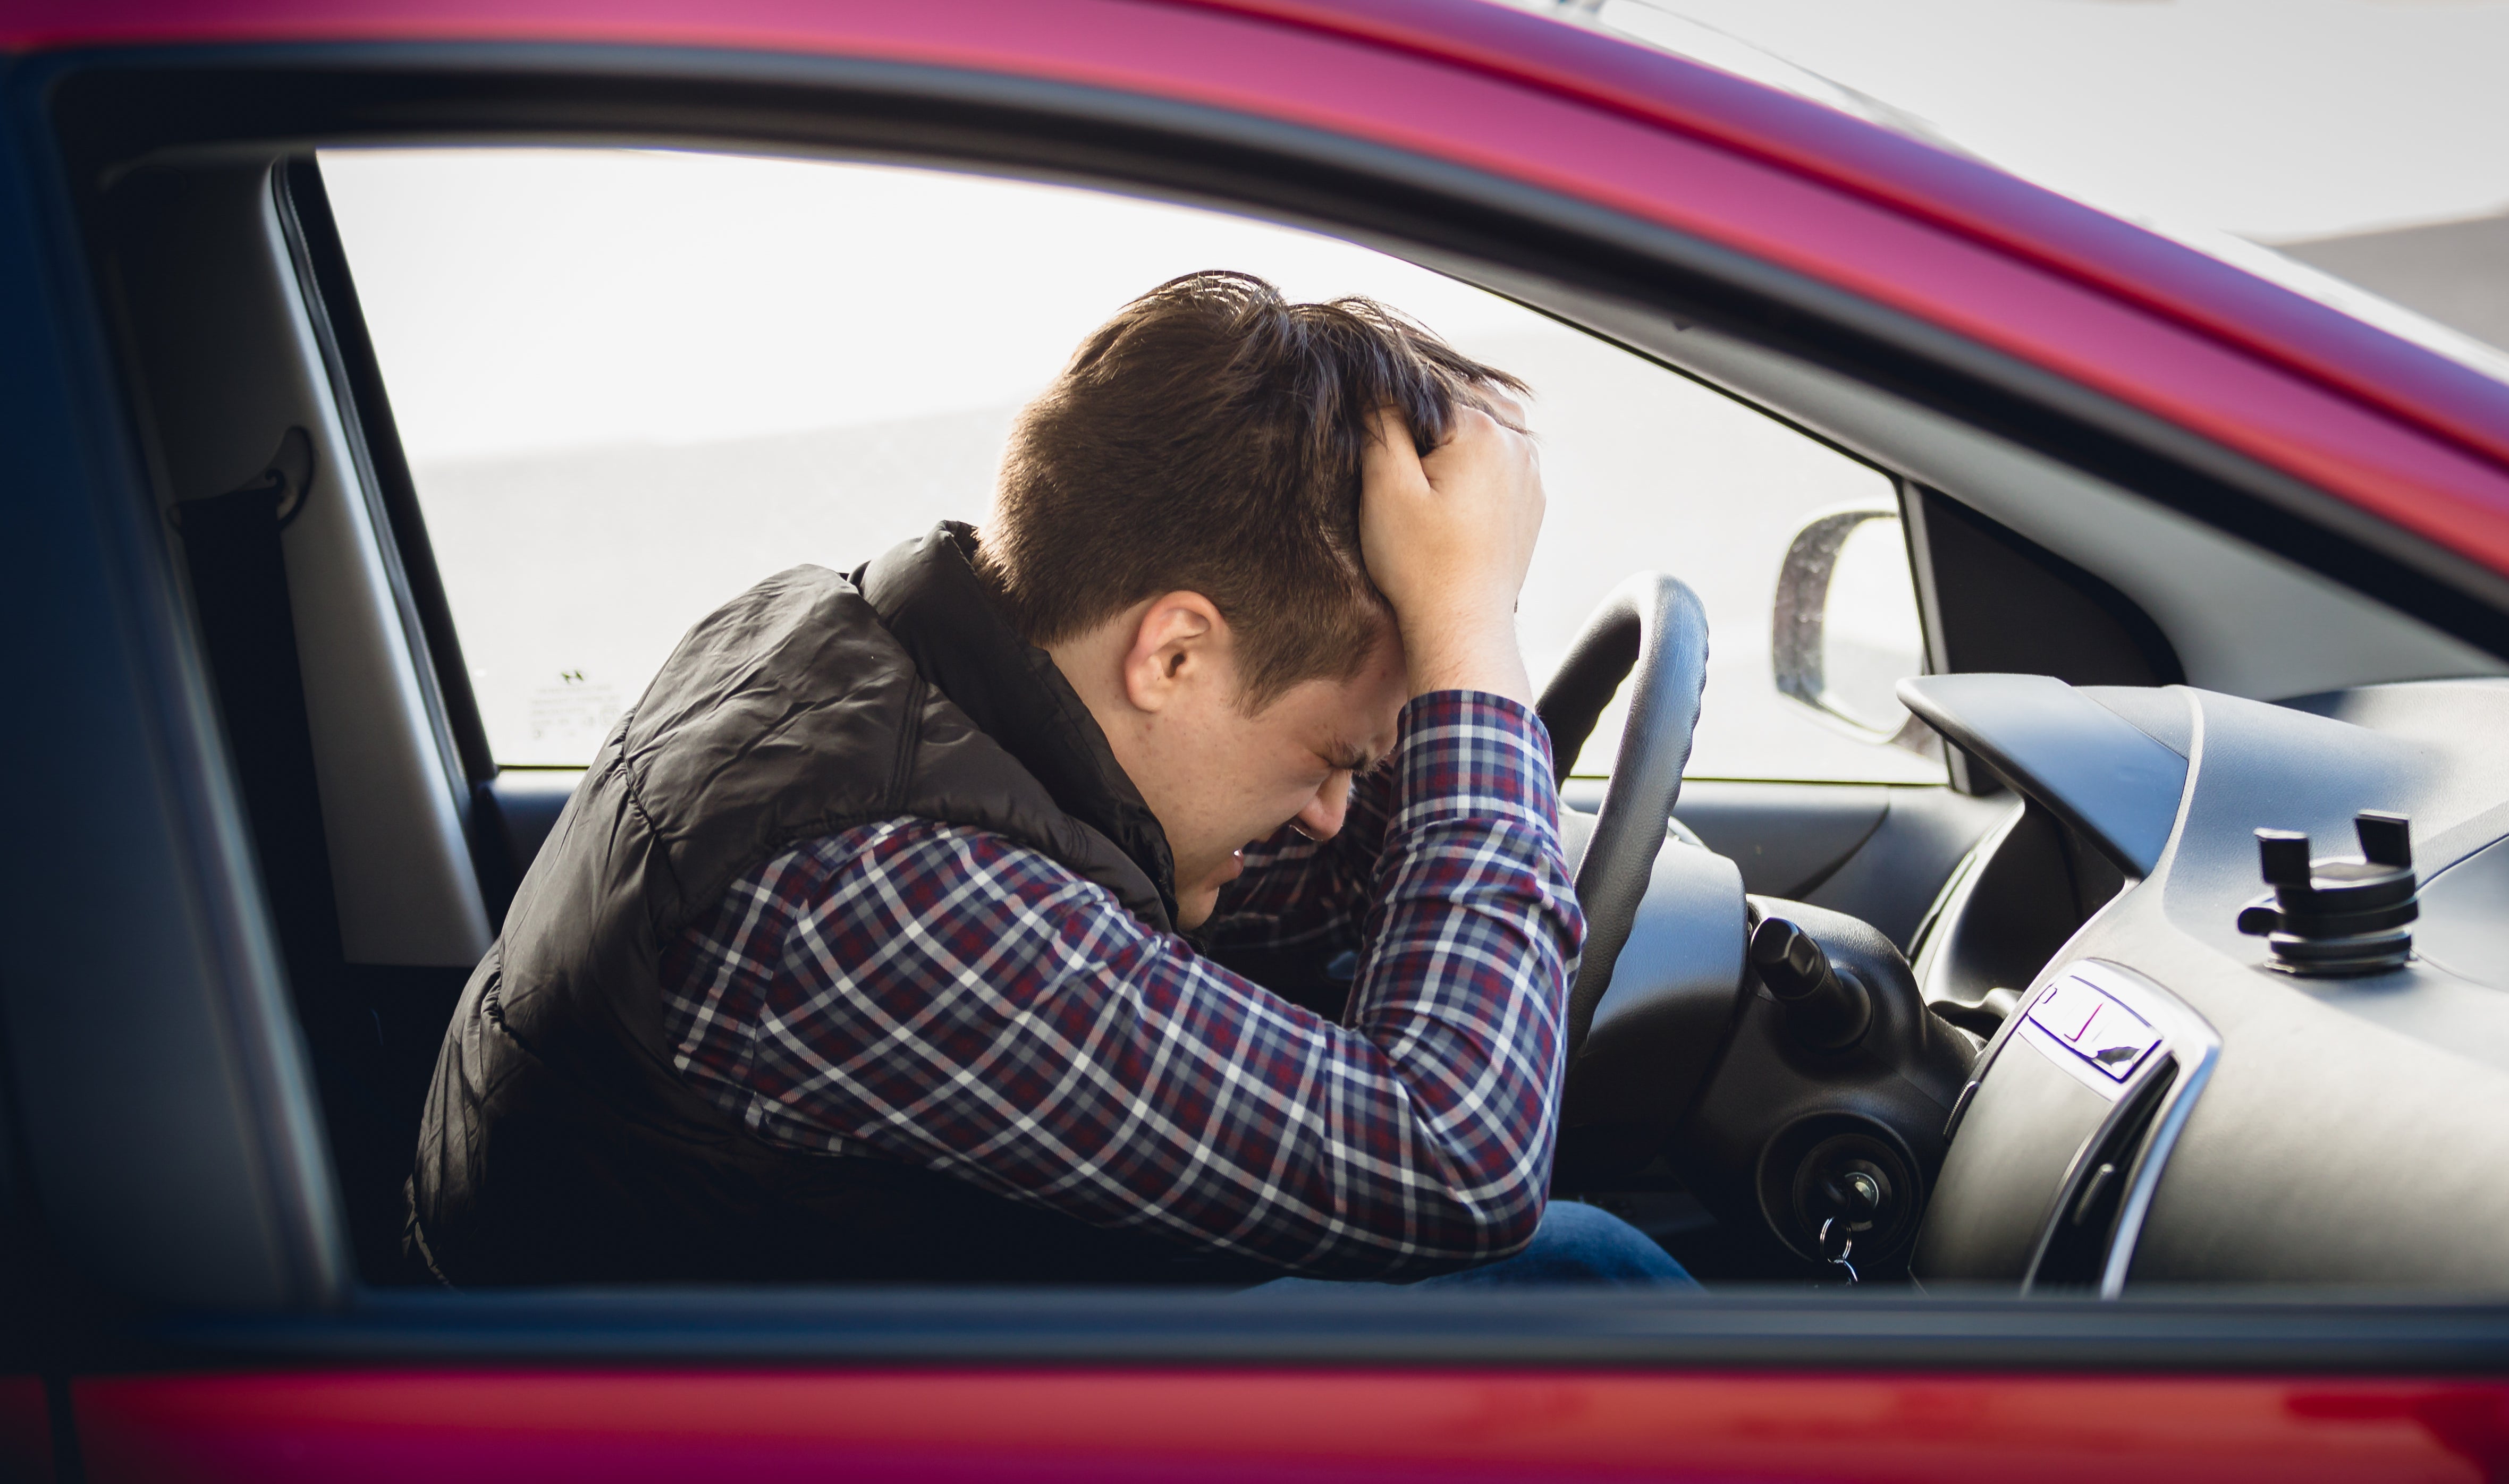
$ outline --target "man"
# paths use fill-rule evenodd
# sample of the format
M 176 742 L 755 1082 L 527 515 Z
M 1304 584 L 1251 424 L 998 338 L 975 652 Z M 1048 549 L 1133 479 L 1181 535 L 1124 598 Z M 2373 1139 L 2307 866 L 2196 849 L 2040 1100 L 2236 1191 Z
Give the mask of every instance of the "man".
M 1365 301 L 1292 306 L 1258 278 L 1204 273 L 1154 289 L 1094 334 L 1016 428 L 984 530 L 948 524 L 843 577 L 807 567 L 774 576 L 697 625 L 605 745 L 525 882 L 447 1032 L 412 1180 L 411 1250 L 453 1283 L 682 1279 L 1136 1281 L 1535 1275 L 1681 1277 L 1652 1243 L 1598 1212 L 1544 1217 L 1560 1075 L 1562 1006 L 1584 927 L 1557 840 L 1552 764 L 1512 619 L 1543 512 L 1537 461 L 1511 397 L 1521 386 Z M 1295 1004 L 1221 965 L 1260 966 Z

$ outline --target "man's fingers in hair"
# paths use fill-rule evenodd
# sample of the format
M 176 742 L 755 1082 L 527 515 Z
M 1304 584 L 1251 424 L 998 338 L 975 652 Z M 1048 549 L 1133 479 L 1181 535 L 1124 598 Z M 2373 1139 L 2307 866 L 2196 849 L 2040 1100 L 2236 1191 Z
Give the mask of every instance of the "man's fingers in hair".
M 1494 388 L 1479 389 L 1477 405 L 1501 426 L 1520 436 L 1529 436 L 1529 415 L 1523 404 L 1506 392 Z
M 1363 491 L 1375 482 L 1390 479 L 1405 482 L 1426 481 L 1420 466 L 1420 458 L 1406 423 L 1398 409 L 1382 406 L 1370 416 L 1370 436 L 1362 451 Z
M 1526 407 L 1514 393 L 1496 385 L 1467 384 L 1453 389 L 1452 403 L 1458 414 L 1467 409 L 1480 411 L 1511 430 L 1521 434 L 1529 432 L 1529 418 Z
M 1532 435 L 1522 423 L 1522 409 L 1512 403 L 1503 402 L 1490 410 L 1457 407 L 1450 443 L 1469 439 L 1506 447 L 1518 457 L 1530 458 L 1533 445 Z
M 1430 479 L 1434 485 L 1460 465 L 1495 466 L 1517 465 L 1529 476 L 1538 479 L 1538 455 L 1531 434 L 1490 412 L 1458 405 L 1447 441 L 1432 452 Z

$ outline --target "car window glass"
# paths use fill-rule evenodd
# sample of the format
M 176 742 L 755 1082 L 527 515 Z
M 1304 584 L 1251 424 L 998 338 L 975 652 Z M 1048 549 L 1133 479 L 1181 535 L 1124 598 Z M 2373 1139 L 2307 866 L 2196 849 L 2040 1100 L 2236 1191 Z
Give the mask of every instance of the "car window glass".
M 1772 600 L 1790 538 L 1818 511 L 1893 506 L 1886 477 L 1754 411 L 1624 350 L 1500 298 L 1365 247 L 1227 215 L 1068 188 L 916 169 L 663 152 L 479 149 L 324 152 L 321 163 L 495 757 L 506 765 L 581 766 L 691 623 L 761 577 L 803 561 L 846 570 L 945 517 L 983 520 L 998 453 L 1016 409 L 1045 385 L 1083 335 L 1132 296 L 1182 272 L 1222 266 L 1263 275 L 1297 299 L 1367 293 L 1532 384 L 1551 511 L 1520 611 L 1528 662 L 1547 675 L 1598 600 L 1630 572 L 1666 570 L 1698 589 L 1710 614 L 1713 651 L 1693 776 L 1933 782 L 1941 764 L 1781 691 L 1771 677 Z M 1903 557 L 1862 609 L 1914 618 Z M 1607 771 L 1618 713 L 1599 726 L 1579 770 Z M 1913 630 L 1877 651 L 1914 672 Z

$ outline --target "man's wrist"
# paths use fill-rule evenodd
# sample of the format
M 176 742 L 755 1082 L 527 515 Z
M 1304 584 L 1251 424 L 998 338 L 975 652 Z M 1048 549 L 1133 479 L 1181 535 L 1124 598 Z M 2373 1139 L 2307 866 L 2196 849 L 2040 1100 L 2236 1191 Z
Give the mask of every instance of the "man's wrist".
M 1510 615 L 1508 623 L 1468 628 L 1439 627 L 1415 643 L 1407 632 L 1404 637 L 1408 687 L 1413 698 L 1447 690 L 1475 690 L 1505 696 L 1530 708 L 1536 699 Z
M 1557 808 L 1548 732 L 1532 707 L 1511 696 L 1471 688 L 1451 688 L 1415 697 L 1403 709 L 1402 736 L 1395 753 L 1394 830 L 1418 829 L 1440 820 L 1512 818 L 1554 831 Z

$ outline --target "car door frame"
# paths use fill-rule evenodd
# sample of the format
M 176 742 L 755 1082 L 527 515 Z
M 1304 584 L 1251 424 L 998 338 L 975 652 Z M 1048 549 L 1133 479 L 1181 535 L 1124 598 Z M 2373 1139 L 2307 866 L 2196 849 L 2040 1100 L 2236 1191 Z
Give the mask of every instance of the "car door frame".
M 395 1292 L 358 1286 L 344 1271 L 318 1126 L 202 671 L 155 532 L 130 407 L 79 229 L 78 157 L 62 160 L 48 104 L 65 80 L 134 64 L 187 86 L 239 62 L 267 78 L 409 65 L 389 50 L 327 43 L 293 52 L 39 57 L 11 62 L 7 200 L 16 204 L 0 260 L 19 404 L 2 417 L 25 458 L 40 538 L 8 563 L 18 632 L 69 638 L 14 653 L 19 692 L 87 720 L 91 755 L 62 760 L 19 737 L 9 747 L 21 778 L 50 767 L 62 785 L 29 819 L 86 869 L 102 866 L 101 839 L 155 862 L 110 909 L 17 862 L 8 884 L 18 922 L 81 940 L 24 956 L 2 977 L 25 1178 L 18 1204 L 66 1268 L 108 1280 L 27 1364 L 50 1377 L 169 1377 L 219 1368 L 284 1388 L 342 1363 L 599 1376 L 641 1365 L 808 1372 L 928 1366 L 1066 1367 L 1118 1391 L 1147 1366 L 1203 1365 L 1217 1384 L 1292 1366 L 1309 1389 L 1381 1397 L 1411 1382 L 1537 1370 L 1574 1390 L 1603 1368 L 1679 1388 L 1733 1383 L 1779 1409 L 1824 1406 L 1817 1372 L 1867 1373 L 1900 1398 L 1946 1387 L 1963 1395 L 2117 1370 L 2270 1374 L 2277 1406 L 2335 1389 L 2378 1416 L 2415 1419 L 2489 1392 L 2469 1384 L 2358 1379 L 2497 1370 L 2509 1318 L 2499 1307 L 2214 1300 L 2084 1306 L 2042 1300 L 1730 1295 L 1675 1305 L 1595 1294 L 1522 1304 L 1353 1295 L 1267 1312 L 1211 1295 L 654 1291 L 573 1295 Z M 1562 269 L 1580 241 L 1658 287 L 1657 302 L 1717 315 L 1939 404 L 1962 406 L 2082 463 L 2148 469 L 2158 455 L 2116 431 L 2127 413 L 2064 424 L 2082 389 L 2016 409 L 2046 373 L 1972 348 L 1945 353 L 1940 330 L 1708 242 L 1645 235 L 1581 202 L 1498 178 L 1479 183 L 1509 212 L 1555 211 L 1579 232 L 1498 234 L 1499 209 L 1447 241 Z M 509 81 L 539 68 L 606 88 L 684 72 L 708 89 L 900 93 L 999 109 L 1006 90 L 1046 115 L 1180 135 L 1234 131 L 1238 162 L 1313 156 L 1363 179 L 1457 190 L 1452 164 L 1399 159 L 1284 125 L 1051 80 L 971 77 L 892 63 L 599 48 L 570 56 L 439 46 L 425 65 Z M 177 1088 L 137 1130 L 99 1116 L 98 1090 L 75 1086 L 83 1025 L 24 987 L 47 981 L 128 986 L 158 1021 L 122 1069 Z M 2284 478 L 2217 452 L 2154 484 L 2239 527 L 2300 528 L 2281 539 L 2331 562 L 2325 528 L 2289 512 L 2326 504 L 2257 494 Z M 1352 222 L 1316 209 L 1313 176 L 1244 192 L 1294 220 Z M 131 904 L 177 927 L 154 943 L 110 942 Z M 205 1192 L 183 1161 L 207 1147 L 236 1171 L 229 1190 Z M 2389 561 L 2408 574 L 2460 560 L 2391 539 Z M 1179 173 L 1133 185 L 1212 200 L 1213 176 Z M 99 1380 L 94 1426 L 144 1428 L 146 1408 L 113 1410 Z M 1858 1434 L 1883 1447 L 1895 1434 L 1877 1417 Z M 2437 615 L 2490 588 L 2468 578 Z M 1359 236 L 1409 240 L 1360 219 Z M 970 1396 L 966 1375 L 929 1374 Z M 728 137 L 791 145 L 766 130 Z

